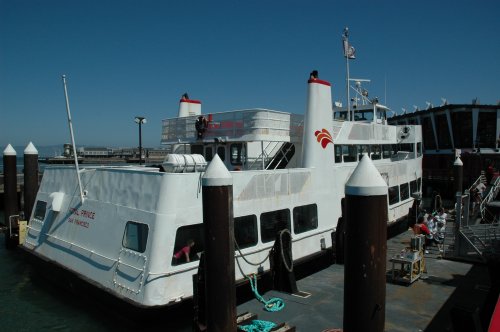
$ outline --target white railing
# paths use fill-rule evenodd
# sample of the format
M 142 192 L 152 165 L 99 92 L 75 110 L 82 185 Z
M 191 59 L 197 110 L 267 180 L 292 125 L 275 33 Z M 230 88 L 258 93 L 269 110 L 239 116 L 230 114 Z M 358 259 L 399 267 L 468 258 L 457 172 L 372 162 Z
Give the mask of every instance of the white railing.
M 482 201 L 480 205 L 481 216 L 483 220 L 486 220 L 486 214 L 488 213 L 487 208 L 487 204 L 496 198 L 500 189 L 500 176 L 496 178 L 494 183 L 489 191 L 487 195 Z M 493 222 L 496 220 L 490 220 Z M 497 217 L 493 216 L 494 219 Z
M 208 122 L 207 128 L 203 135 L 206 139 L 223 137 L 234 138 L 243 137 L 249 135 L 259 135 L 268 138 L 265 140 L 288 141 L 301 137 L 302 133 L 302 129 L 303 115 L 292 114 L 276 111 L 261 109 L 255 109 L 209 114 L 204 116 Z M 163 120 L 162 125 L 162 144 L 177 143 L 180 141 L 191 141 L 197 137 L 195 125 L 198 116 L 190 116 L 188 117 L 175 118 Z

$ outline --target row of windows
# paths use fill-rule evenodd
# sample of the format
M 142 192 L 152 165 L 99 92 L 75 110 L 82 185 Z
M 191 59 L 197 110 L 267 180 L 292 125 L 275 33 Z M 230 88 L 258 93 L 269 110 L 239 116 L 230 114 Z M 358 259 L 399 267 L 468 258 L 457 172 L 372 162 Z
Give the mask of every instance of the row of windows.
M 246 154 L 245 147 L 243 143 L 233 143 L 229 145 L 229 150 L 230 162 L 232 165 L 239 166 L 243 165 L 245 162 Z M 211 161 L 215 154 L 214 155 L 215 146 L 211 145 L 191 145 L 191 153 L 196 154 L 200 154 L 204 156 L 207 161 Z M 223 162 L 226 158 L 226 145 L 220 145 L 216 147 L 216 152 Z
M 274 241 L 280 230 L 287 229 L 291 229 L 291 217 L 289 208 L 262 213 L 260 216 L 260 238 L 262 243 L 266 243 Z M 256 215 L 248 215 L 234 218 L 234 234 L 236 242 L 239 248 L 242 249 L 257 245 L 258 241 L 258 224 Z M 182 226 L 177 230 L 174 248 L 174 254 L 193 240 L 194 244 L 190 251 L 190 260 L 197 259 L 196 253 L 200 252 L 204 250 L 204 241 L 203 224 L 194 224 L 196 225 Z M 294 234 L 298 234 L 313 230 L 318 228 L 317 204 L 311 204 L 293 208 L 293 230 Z M 172 265 L 187 263 L 183 256 L 181 258 L 172 260 Z
M 335 145 L 335 163 L 350 162 L 355 162 L 361 159 L 364 153 L 368 154 L 372 160 L 388 159 L 395 155 L 400 151 L 404 152 L 415 153 L 414 144 L 408 143 L 401 144 L 389 144 L 381 145 L 377 144 L 369 145 Z M 422 142 L 417 142 L 417 157 L 422 156 Z
M 399 202 L 410 198 L 411 193 L 420 192 L 422 179 L 418 178 L 417 180 L 414 180 L 409 183 L 403 183 L 398 186 L 398 185 L 393 186 L 388 188 L 389 205 L 393 205 Z

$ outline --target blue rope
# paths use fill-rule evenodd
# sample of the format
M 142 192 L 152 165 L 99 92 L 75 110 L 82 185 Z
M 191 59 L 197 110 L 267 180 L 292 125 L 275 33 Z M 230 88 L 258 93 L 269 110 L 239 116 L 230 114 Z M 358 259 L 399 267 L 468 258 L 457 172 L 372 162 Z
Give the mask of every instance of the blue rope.
M 239 329 L 243 331 L 252 332 L 268 332 L 272 330 L 276 325 L 275 323 L 267 321 L 259 320 L 252 320 L 252 324 L 246 325 L 238 326 Z
M 264 304 L 264 309 L 267 311 L 272 312 L 276 312 L 281 310 L 284 308 L 285 304 L 283 300 L 279 298 L 271 298 L 270 300 L 266 301 L 259 293 L 257 289 L 257 277 L 258 276 L 254 275 L 254 280 L 252 280 L 252 276 L 248 277 L 252 290 L 259 301 Z

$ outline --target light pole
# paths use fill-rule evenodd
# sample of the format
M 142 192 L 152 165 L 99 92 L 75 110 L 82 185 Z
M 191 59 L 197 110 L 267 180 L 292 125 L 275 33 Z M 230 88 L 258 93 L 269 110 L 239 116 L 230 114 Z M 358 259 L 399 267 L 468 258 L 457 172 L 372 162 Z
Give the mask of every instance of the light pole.
M 136 116 L 134 121 L 139 125 L 139 165 L 142 165 L 142 124 L 145 124 L 146 122 L 146 118 L 140 116 Z

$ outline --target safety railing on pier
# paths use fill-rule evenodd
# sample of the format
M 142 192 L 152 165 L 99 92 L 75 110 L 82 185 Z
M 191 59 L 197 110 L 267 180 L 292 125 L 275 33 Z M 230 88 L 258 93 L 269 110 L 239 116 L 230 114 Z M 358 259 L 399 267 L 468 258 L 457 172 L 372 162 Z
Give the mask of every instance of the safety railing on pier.
M 469 210 L 470 196 L 467 194 L 463 195 L 457 195 L 455 210 L 455 219 L 448 223 L 447 230 L 444 242 L 444 258 L 456 259 L 473 262 L 486 262 L 491 255 L 500 255 L 500 223 L 481 223 L 474 219 L 470 219 Z
M 480 205 L 481 217 L 485 222 L 490 223 L 498 223 L 498 216 L 487 209 L 487 204 L 494 200 L 495 200 L 500 190 L 500 177 L 497 177 L 494 182 L 485 198 L 482 201 Z

